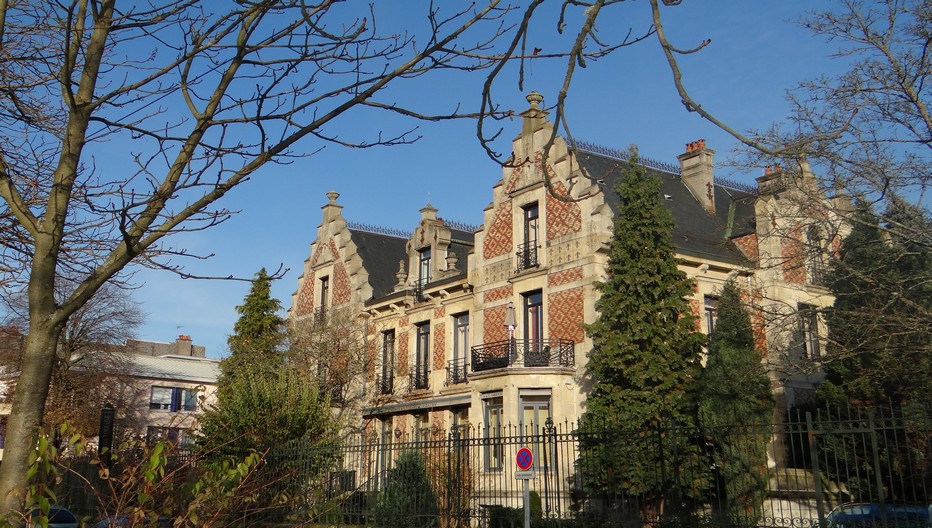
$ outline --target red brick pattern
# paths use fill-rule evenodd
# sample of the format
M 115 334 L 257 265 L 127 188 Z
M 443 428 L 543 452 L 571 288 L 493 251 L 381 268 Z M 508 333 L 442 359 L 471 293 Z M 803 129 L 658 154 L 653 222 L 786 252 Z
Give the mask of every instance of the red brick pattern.
M 399 328 L 404 328 L 409 326 L 410 324 L 410 317 L 408 316 L 404 316 L 399 320 L 398 324 Z
M 583 278 L 583 269 L 580 265 L 576 267 L 549 274 L 548 277 L 548 286 L 551 287 L 561 286 L 561 285 L 580 280 Z
M 433 347 L 433 368 L 436 370 L 440 370 L 444 368 L 445 350 L 445 323 L 436 323 L 431 330 L 433 333 L 434 340 Z
M 701 317 L 704 306 L 699 300 L 695 299 L 689 299 L 689 303 L 691 311 L 691 313 L 694 317 L 694 327 L 696 332 L 703 332 L 701 325 L 703 318 Z
M 572 233 L 580 232 L 582 225 L 581 210 L 575 202 L 567 202 L 561 201 L 555 198 L 548 192 L 546 199 L 546 214 L 545 219 L 547 235 L 547 239 L 549 240 Z M 566 195 L 566 186 L 561 182 L 558 181 L 553 183 L 554 190 L 560 195 Z
M 329 246 L 331 253 L 331 255 L 334 261 L 340 261 L 340 255 L 335 241 L 332 237 L 329 242 Z
M 512 217 L 512 201 L 508 200 L 500 203 L 486 235 L 483 246 L 483 258 L 490 259 L 511 252 L 513 248 Z
M 333 274 L 333 294 L 332 305 L 341 305 L 350 301 L 351 289 L 349 277 L 343 263 L 338 261 L 334 263 Z
M 314 301 L 314 286 L 316 278 L 314 272 L 305 274 L 301 288 L 296 301 L 295 312 L 298 317 L 299 317 L 309 314 L 313 311 Z
M 431 411 L 430 416 L 430 421 L 433 429 L 443 431 L 446 429 L 445 424 L 445 418 L 448 413 L 447 411 Z
M 798 227 L 790 230 L 786 237 L 781 240 L 781 249 L 784 278 L 786 282 L 797 284 L 801 284 L 806 282 L 805 256 L 805 249 L 801 239 L 802 232 Z
M 513 284 L 507 284 L 507 285 L 492 289 L 485 292 L 483 298 L 483 303 L 490 303 L 511 297 L 513 293 Z
M 523 175 L 525 165 L 521 164 L 513 168 L 510 176 L 508 180 L 505 185 L 504 189 L 505 193 L 510 193 L 514 191 L 517 186 L 517 183 Z
M 759 241 L 756 233 L 753 233 L 740 237 L 734 239 L 735 244 L 744 255 L 748 259 L 755 262 L 759 260 Z
M 433 318 L 436 319 L 440 319 L 445 317 L 445 306 L 440 306 L 442 307 L 436 308 L 434 309 Z
M 585 332 L 582 326 L 584 322 L 583 287 L 579 287 L 548 294 L 549 334 L 551 338 L 570 339 L 577 343 L 581 343 L 585 337 Z
M 483 342 L 488 343 L 499 341 L 508 340 L 508 335 L 507 330 L 503 325 L 506 313 L 506 306 L 502 305 L 496 307 L 488 308 L 483 311 L 484 329 Z
M 402 373 L 408 372 L 409 368 L 409 355 L 408 332 L 400 332 L 396 338 L 397 354 L 398 371 Z
M 368 339 L 366 347 L 366 367 L 365 378 L 367 382 L 372 382 L 375 378 L 375 366 L 378 353 L 378 347 L 376 339 Z
M 311 258 L 311 265 L 313 266 L 317 264 L 320 256 L 325 245 L 322 241 L 318 241 L 314 251 Z

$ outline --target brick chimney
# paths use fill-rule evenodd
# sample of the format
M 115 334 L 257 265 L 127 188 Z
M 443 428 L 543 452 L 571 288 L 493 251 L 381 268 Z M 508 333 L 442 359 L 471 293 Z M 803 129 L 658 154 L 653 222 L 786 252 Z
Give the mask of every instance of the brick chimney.
M 683 182 L 694 196 L 709 213 L 715 213 L 715 207 L 713 172 L 715 151 L 706 148 L 705 139 L 700 139 L 686 144 L 686 152 L 678 156 L 681 166 L 681 177 Z
M 192 341 L 190 335 L 179 335 L 176 341 L 177 347 L 177 355 L 182 356 L 192 356 Z

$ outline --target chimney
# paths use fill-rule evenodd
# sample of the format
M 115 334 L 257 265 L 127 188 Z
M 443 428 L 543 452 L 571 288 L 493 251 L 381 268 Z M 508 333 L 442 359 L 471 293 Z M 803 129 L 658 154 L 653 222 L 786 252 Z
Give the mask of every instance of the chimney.
M 323 223 L 327 224 L 341 214 L 342 206 L 335 202 L 340 195 L 337 191 L 329 191 L 326 195 L 329 201 L 326 205 L 322 207 L 323 213 Z
M 786 183 L 783 170 L 780 164 L 776 163 L 765 167 L 763 176 L 756 178 L 760 195 L 769 195 L 778 193 L 786 190 Z
M 177 346 L 177 355 L 182 356 L 192 356 L 192 341 L 190 335 L 179 335 L 176 342 Z
M 714 184 L 713 175 L 714 162 L 713 164 L 715 151 L 706 148 L 705 139 L 700 139 L 686 144 L 686 152 L 678 156 L 681 166 L 681 177 L 683 182 L 694 196 L 709 213 L 715 213 Z
M 421 221 L 427 220 L 434 221 L 438 220 L 437 213 L 438 209 L 434 208 L 430 203 L 427 203 L 425 207 L 420 209 L 419 211 L 421 214 Z

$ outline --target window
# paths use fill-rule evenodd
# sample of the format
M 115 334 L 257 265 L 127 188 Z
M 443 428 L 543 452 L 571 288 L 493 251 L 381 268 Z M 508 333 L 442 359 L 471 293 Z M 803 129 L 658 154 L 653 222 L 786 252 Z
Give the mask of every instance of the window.
M 543 326 L 542 291 L 536 291 L 524 295 L 524 324 L 525 354 L 529 353 L 533 354 L 542 350 L 543 332 Z
M 415 415 L 415 441 L 420 442 L 425 442 L 431 440 L 431 428 L 430 424 L 429 413 L 426 412 L 421 414 Z
M 534 455 L 535 467 L 539 469 L 544 469 L 550 466 L 553 454 L 546 447 L 549 443 L 544 434 L 547 419 L 551 417 L 551 389 L 519 389 L 521 430 L 525 438 L 524 444 L 529 446 Z
M 460 407 L 458 408 L 451 409 L 453 430 L 459 433 L 459 439 L 464 440 L 468 438 L 469 434 L 469 407 Z
M 431 248 L 429 247 L 418 250 L 418 256 L 419 260 L 418 267 L 418 276 L 415 288 L 415 302 L 422 302 L 426 299 L 424 295 L 424 291 L 431 278 Z
M 454 383 L 466 382 L 466 368 L 469 346 L 469 317 L 468 313 L 453 315 L 453 345 L 451 366 L 450 373 L 450 381 Z
M 538 257 L 537 253 L 538 245 L 539 213 L 538 205 L 536 202 L 523 207 L 523 243 L 518 246 L 518 259 L 517 272 L 526 269 L 538 266 Z
M 187 389 L 176 387 L 166 387 L 154 386 L 151 388 L 150 401 L 150 409 L 155 410 L 165 410 L 174 412 L 181 411 L 195 411 L 197 408 L 197 399 L 198 391 L 194 389 Z
M 823 240 L 818 228 L 814 226 L 810 226 L 807 232 L 807 278 L 810 283 L 816 285 L 822 285 L 825 265 L 824 258 Z
M 381 376 L 379 380 L 379 389 L 381 394 L 390 394 L 393 390 L 393 383 L 395 356 L 395 332 L 393 329 L 383 332 L 382 337 L 382 365 Z
M 818 309 L 814 306 L 806 304 L 798 304 L 798 310 L 802 350 L 802 358 L 807 359 L 813 359 L 821 356 L 821 348 L 819 334 L 819 330 Z
M 707 335 L 711 335 L 717 322 L 717 312 L 719 300 L 718 297 L 706 295 L 704 298 L 704 307 L 706 330 Z
M 325 276 L 320 278 L 320 301 L 317 313 L 318 317 L 321 319 L 325 318 L 329 301 L 329 276 Z
M 484 459 L 485 469 L 498 471 L 503 468 L 503 446 L 501 438 L 503 433 L 502 429 L 503 423 L 503 399 L 500 392 L 483 394 L 484 433 L 487 440 L 484 446 Z
M 147 444 L 151 445 L 161 441 L 167 441 L 183 447 L 193 446 L 194 440 L 186 428 L 154 426 L 147 426 L 146 439 Z
M 417 341 L 416 346 L 415 369 L 412 375 L 412 389 L 424 389 L 428 388 L 428 375 L 430 367 L 430 326 L 429 321 L 416 326 L 416 335 Z

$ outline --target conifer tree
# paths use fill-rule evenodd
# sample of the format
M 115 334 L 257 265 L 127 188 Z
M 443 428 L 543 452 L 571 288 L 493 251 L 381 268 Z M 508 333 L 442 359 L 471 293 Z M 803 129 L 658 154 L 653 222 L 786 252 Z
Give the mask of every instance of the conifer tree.
M 274 369 L 283 362 L 282 347 L 285 343 L 287 334 L 285 320 L 278 314 L 282 308 L 280 301 L 271 296 L 271 279 L 264 267 L 257 274 L 242 305 L 235 307 L 240 316 L 233 326 L 234 333 L 227 339 L 231 355 L 221 363 L 223 376 L 230 376 L 238 369 L 247 364 L 257 367 Z
M 587 366 L 594 382 L 582 420 L 582 461 L 589 488 L 604 493 L 626 493 L 640 496 L 647 508 L 660 507 L 676 482 L 688 491 L 698 487 L 691 479 L 700 478 L 698 455 L 675 427 L 693 424 L 694 414 L 688 394 L 698 372 L 704 336 L 695 332 L 695 321 L 686 298 L 691 292 L 691 283 L 678 267 L 672 238 L 673 216 L 661 203 L 660 180 L 646 172 L 637 162 L 636 150 L 632 148 L 628 165 L 615 189 L 620 199 L 608 255 L 607 280 L 596 285 L 601 296 L 596 305 L 600 317 L 586 328 L 594 343 Z M 673 476 L 669 471 L 675 467 L 679 474 Z
M 761 354 L 755 347 L 754 336 L 749 316 L 741 299 L 740 292 L 734 281 L 727 281 L 720 294 L 716 324 L 711 334 L 706 366 L 700 375 L 696 393 L 700 427 L 705 437 L 712 440 L 714 465 L 718 469 L 717 496 L 714 505 L 732 521 L 739 519 L 758 521 L 763 495 L 767 485 L 766 467 L 767 459 L 766 448 L 771 439 L 770 425 L 774 410 L 774 400 L 769 379 L 761 362 Z

